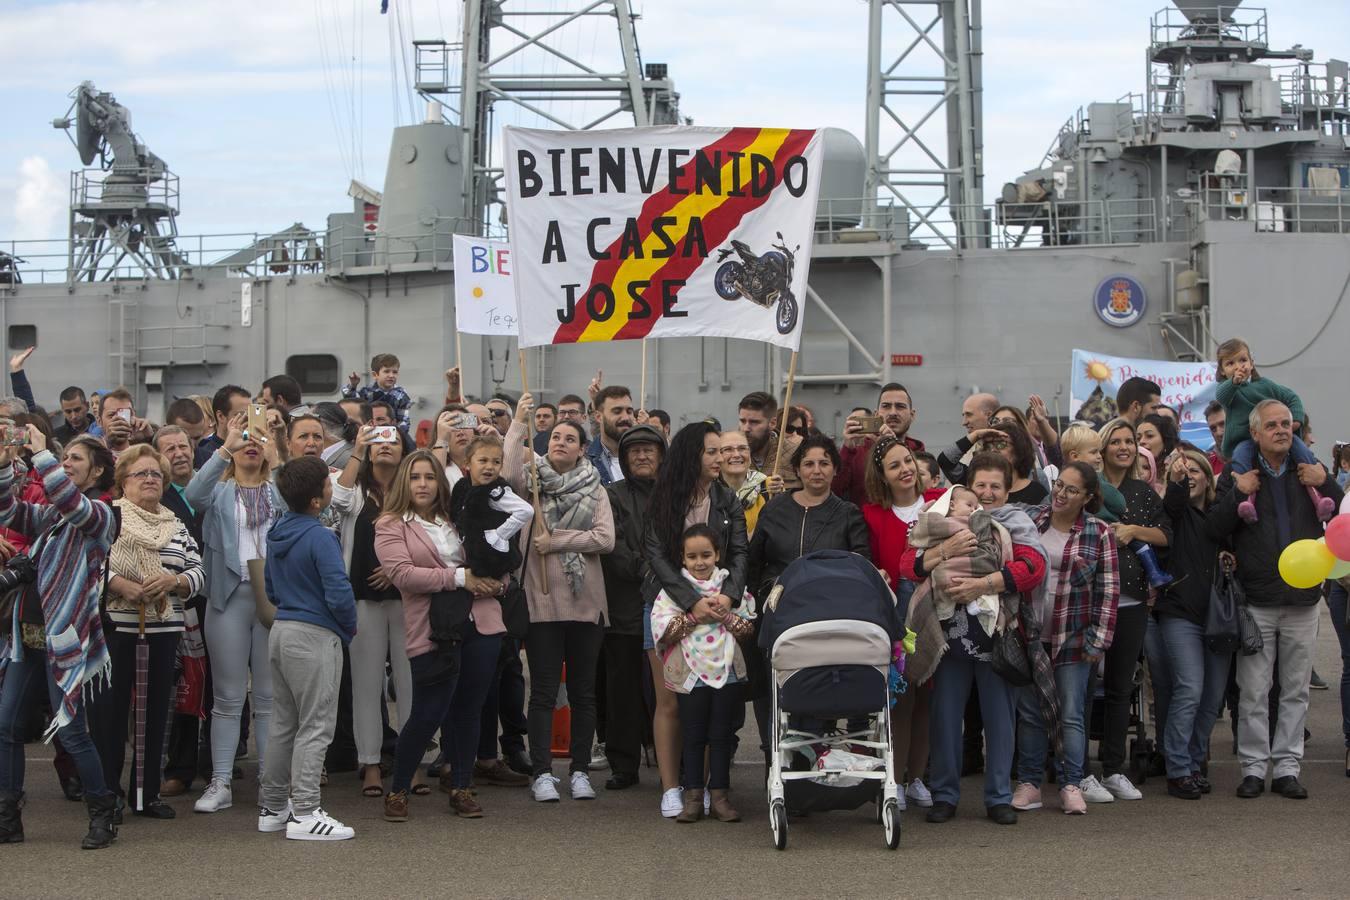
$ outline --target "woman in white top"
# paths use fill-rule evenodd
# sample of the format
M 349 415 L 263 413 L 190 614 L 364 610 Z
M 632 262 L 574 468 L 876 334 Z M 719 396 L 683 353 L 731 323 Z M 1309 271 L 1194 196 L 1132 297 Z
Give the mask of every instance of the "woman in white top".
M 242 413 L 230 419 L 224 443 L 197 472 L 185 491 L 189 505 L 203 514 L 203 558 L 206 572 L 208 603 L 205 626 L 214 695 L 211 738 L 212 778 L 193 809 L 201 813 L 215 813 L 232 805 L 231 777 L 239 735 L 241 713 L 251 674 L 253 729 L 260 766 L 265 753 L 272 707 L 272 682 L 268 654 L 268 631 L 258 620 L 248 561 L 266 559 L 266 532 L 285 510 L 285 504 L 269 479 L 270 468 L 261 442 L 244 436 L 246 418 Z
M 365 796 L 376 797 L 384 795 L 380 765 L 383 722 L 385 663 L 390 660 L 394 688 L 398 698 L 396 728 L 401 730 L 407 718 L 413 692 L 407 653 L 403 609 L 399 591 L 389 582 L 375 553 L 375 525 L 404 454 L 403 440 L 396 434 L 392 440 L 375 441 L 377 430 L 367 425 L 357 433 L 351 455 L 345 467 L 334 476 L 332 507 L 339 517 L 339 535 L 356 599 L 358 630 L 350 645 L 353 728 Z M 424 781 L 412 786 L 415 793 L 427 793 Z

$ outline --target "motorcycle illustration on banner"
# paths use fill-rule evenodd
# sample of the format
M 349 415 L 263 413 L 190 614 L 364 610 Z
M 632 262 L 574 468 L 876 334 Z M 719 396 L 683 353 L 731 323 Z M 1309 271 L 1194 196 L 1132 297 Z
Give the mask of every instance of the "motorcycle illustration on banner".
M 719 267 L 714 276 L 714 289 L 724 300 L 733 301 L 742 297 L 766 309 L 777 305 L 775 325 L 779 334 L 789 334 L 795 328 L 798 316 L 798 303 L 791 289 L 796 252 L 800 250 L 800 243 L 794 251 L 785 247 L 783 233 L 777 232 L 779 243 L 771 245 L 772 249 L 759 256 L 744 242 L 732 239 L 731 247 L 718 250 Z M 727 261 L 734 254 L 740 258 Z

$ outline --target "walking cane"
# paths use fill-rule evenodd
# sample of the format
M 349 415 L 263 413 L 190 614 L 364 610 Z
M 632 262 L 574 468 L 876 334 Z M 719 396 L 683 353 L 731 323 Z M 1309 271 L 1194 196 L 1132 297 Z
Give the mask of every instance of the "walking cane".
M 134 704 L 135 708 L 135 736 L 134 740 L 136 795 L 134 808 L 138 811 L 144 811 L 144 789 L 146 766 L 145 740 L 148 669 L 149 656 L 145 630 L 146 613 L 144 599 L 139 605 L 139 625 L 135 656 L 136 663 Z

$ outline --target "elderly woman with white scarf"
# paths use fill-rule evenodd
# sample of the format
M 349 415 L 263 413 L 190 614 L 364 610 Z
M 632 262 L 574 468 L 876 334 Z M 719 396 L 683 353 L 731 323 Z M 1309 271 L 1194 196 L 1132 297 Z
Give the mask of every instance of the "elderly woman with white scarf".
M 608 496 L 593 465 L 585 458 L 586 438 L 580 424 L 564 419 L 551 429 L 547 455 L 530 457 L 528 439 L 532 429 L 533 397 L 527 393 L 522 395 L 506 438 L 503 476 L 519 496 L 533 498 L 536 466 L 541 509 L 525 550 L 524 583 L 530 618 L 527 640 L 531 687 L 528 715 L 528 732 L 536 801 L 558 801 L 557 778 L 552 775 L 550 741 L 554 706 L 564 663 L 567 669 L 567 687 L 571 713 L 571 795 L 576 800 L 596 797 L 587 774 L 596 722 L 595 676 L 608 616 L 600 556 L 614 549 L 615 531 Z
M 109 624 L 108 644 L 112 662 L 111 689 L 92 695 L 93 735 L 103 765 L 106 784 L 119 794 L 119 814 L 123 795 L 131 797 L 133 813 L 152 819 L 174 819 L 175 810 L 159 798 L 160 772 L 170 703 L 176 688 L 175 669 L 177 650 L 184 627 L 183 600 L 203 590 L 204 576 L 199 550 L 184 523 L 160 502 L 171 472 L 167 461 L 149 445 L 133 445 L 118 458 L 114 479 L 119 499 L 112 502 L 120 513 L 120 531 L 109 552 L 106 613 Z M 137 671 L 136 650 L 142 632 L 149 651 L 144 717 L 145 727 L 144 760 L 133 759 L 126 795 L 121 790 L 121 775 L 126 754 L 128 714 L 132 706 Z

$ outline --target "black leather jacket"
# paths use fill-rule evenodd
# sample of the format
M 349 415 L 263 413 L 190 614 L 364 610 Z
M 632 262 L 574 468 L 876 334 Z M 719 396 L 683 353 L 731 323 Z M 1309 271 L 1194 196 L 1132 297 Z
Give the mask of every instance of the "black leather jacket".
M 608 631 L 616 634 L 641 635 L 646 564 L 644 538 L 646 527 L 646 507 L 655 483 L 654 479 L 639 479 L 628 476 L 622 481 L 610 484 L 607 489 L 615 527 L 615 544 L 612 552 L 601 557 L 610 622 Z
M 762 604 L 774 581 L 790 563 L 809 552 L 824 549 L 848 550 L 871 559 L 869 532 L 863 516 L 858 507 L 832 494 L 821 505 L 808 508 L 798 503 L 790 493 L 771 499 L 760 512 L 749 554 L 749 585 L 758 602 Z
M 710 487 L 708 524 L 718 535 L 722 553 L 719 566 L 727 570 L 728 575 L 722 586 L 722 593 L 738 605 L 746 587 L 748 540 L 743 508 L 734 491 L 720 481 L 714 481 Z M 660 539 L 649 521 L 645 529 L 644 545 L 648 571 L 643 590 L 644 600 L 650 604 L 663 589 L 671 600 L 685 610 L 691 609 L 701 597 L 698 592 L 684 576 L 678 563 L 667 558 Z

